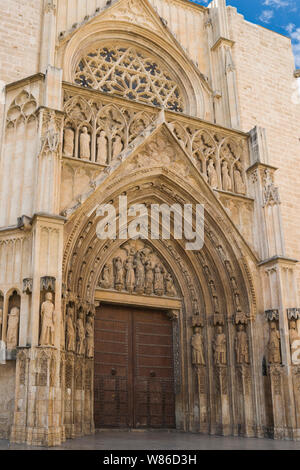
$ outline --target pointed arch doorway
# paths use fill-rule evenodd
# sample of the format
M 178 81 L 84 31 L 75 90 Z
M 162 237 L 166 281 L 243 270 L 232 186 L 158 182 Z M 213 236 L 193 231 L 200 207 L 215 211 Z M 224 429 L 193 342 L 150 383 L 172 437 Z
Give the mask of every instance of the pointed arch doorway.
M 94 401 L 95 428 L 134 428 L 138 429 L 153 428 L 176 428 L 175 407 L 174 350 L 174 335 L 173 324 L 170 318 L 170 311 L 159 306 L 152 308 L 143 305 L 131 304 L 122 304 L 116 303 L 103 303 L 96 309 L 95 328 Z M 180 305 L 179 301 L 172 300 L 172 305 Z

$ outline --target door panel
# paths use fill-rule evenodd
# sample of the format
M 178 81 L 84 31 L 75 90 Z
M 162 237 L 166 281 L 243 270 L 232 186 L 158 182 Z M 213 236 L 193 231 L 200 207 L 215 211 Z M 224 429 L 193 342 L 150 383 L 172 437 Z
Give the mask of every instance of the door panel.
M 174 386 L 172 332 L 172 324 L 164 312 L 112 306 L 105 306 L 98 309 L 95 324 L 95 427 L 107 427 L 166 428 L 175 427 L 175 409 Z

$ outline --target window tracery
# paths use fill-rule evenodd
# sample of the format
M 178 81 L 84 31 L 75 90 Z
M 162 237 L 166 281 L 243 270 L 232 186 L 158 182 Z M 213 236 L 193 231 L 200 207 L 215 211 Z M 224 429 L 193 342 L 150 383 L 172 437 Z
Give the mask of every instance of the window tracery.
M 97 89 L 103 92 L 116 94 L 128 99 L 140 101 L 145 103 L 179 112 L 184 112 L 184 103 L 182 95 L 178 85 L 173 79 L 165 67 L 152 57 L 148 56 L 145 52 L 138 51 L 134 47 L 118 46 L 111 46 L 109 47 L 100 47 L 90 52 L 80 60 L 75 72 L 74 80 L 76 84 L 84 87 Z

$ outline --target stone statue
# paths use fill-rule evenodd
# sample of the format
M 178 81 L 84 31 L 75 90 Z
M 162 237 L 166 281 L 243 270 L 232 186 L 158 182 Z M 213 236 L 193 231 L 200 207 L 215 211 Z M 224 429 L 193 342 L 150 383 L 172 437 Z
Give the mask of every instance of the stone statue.
M 213 159 L 210 159 L 209 162 L 207 170 L 208 177 L 208 181 L 209 185 L 213 188 L 217 188 L 218 186 L 218 179 L 216 170 L 214 164 Z
M 118 134 L 115 138 L 115 141 L 113 145 L 113 155 L 112 157 L 113 159 L 117 157 L 123 150 L 123 145 L 121 137 Z
M 229 173 L 228 165 L 227 161 L 224 161 L 222 167 L 222 182 L 223 190 L 226 191 L 231 191 L 232 189 L 232 184 L 231 179 Z
M 3 311 L 1 307 L 0 310 L 0 338 L 2 338 L 2 333 L 3 317 Z
M 289 333 L 291 352 L 291 359 L 293 364 L 300 364 L 300 337 L 298 333 L 297 326 L 296 322 L 294 320 L 290 321 L 290 326 Z
M 154 276 L 152 264 L 151 260 L 147 260 L 145 263 L 145 291 L 147 295 L 151 295 L 153 292 L 153 288 Z
M 97 162 L 103 164 L 107 164 L 108 162 L 108 144 L 106 135 L 105 131 L 100 131 L 100 135 L 97 139 Z
M 118 290 L 122 290 L 122 289 L 124 286 L 124 271 L 122 259 L 119 257 L 114 260 L 115 270 L 115 288 Z
M 82 355 L 85 353 L 85 330 L 83 320 L 83 314 L 84 313 L 80 312 L 77 319 L 76 330 L 77 328 L 77 354 Z
M 42 328 L 41 326 L 40 345 L 43 346 L 54 346 L 55 319 L 55 308 L 53 302 L 53 296 L 51 292 L 47 292 L 45 298 L 46 299 L 43 303 L 41 307 L 41 320 Z
M 175 288 L 173 279 L 171 274 L 169 273 L 168 272 L 165 279 L 166 291 L 166 295 L 170 297 L 173 297 L 177 295 L 176 289 Z
M 215 364 L 218 365 L 225 365 L 227 360 L 226 357 L 226 339 L 222 326 L 218 326 L 217 329 L 215 337 L 213 341 L 214 359 Z
M 271 322 L 270 327 L 270 334 L 268 347 L 269 357 L 269 363 L 272 364 L 277 364 L 281 363 L 280 342 L 280 334 L 278 330 L 275 322 Z
M 75 330 L 73 321 L 74 315 L 74 308 L 70 306 L 69 306 L 67 311 L 66 330 L 66 347 L 67 351 L 71 352 L 75 352 Z
M 235 189 L 238 194 L 244 194 L 246 193 L 246 189 L 245 184 L 243 181 L 240 170 L 240 166 L 236 166 L 234 170 L 234 175 Z
M 240 324 L 239 323 L 237 334 L 235 340 L 235 347 L 237 362 L 239 364 L 249 364 L 249 351 L 248 340 L 244 325 Z
M 154 272 L 154 290 L 155 294 L 160 296 L 164 295 L 164 278 L 162 270 L 162 268 L 158 263 L 155 267 Z
M 100 287 L 104 288 L 105 289 L 111 288 L 111 283 L 112 285 L 111 278 L 111 274 L 109 265 L 105 264 L 102 274 L 102 278 L 100 281 Z
M 192 364 L 197 365 L 205 365 L 205 361 L 203 347 L 203 341 L 201 333 L 201 328 L 196 326 L 194 335 L 193 335 L 191 340 L 192 350 Z
M 19 319 L 20 309 L 17 307 L 12 307 L 12 308 L 8 317 L 7 340 L 6 338 L 7 346 L 7 350 L 11 350 L 15 349 L 18 345 L 19 325 Z
M 88 132 L 88 131 L 87 127 L 83 127 L 82 131 L 83 131 L 80 136 L 80 158 L 86 160 L 90 160 L 90 144 L 91 138 Z
M 64 132 L 64 149 L 63 151 L 64 155 L 72 157 L 74 156 L 74 132 L 72 128 L 66 128 Z
M 136 279 L 136 292 L 141 294 L 144 293 L 145 285 L 145 269 L 141 256 L 142 255 L 138 252 L 136 255 L 135 261 Z
M 86 329 L 86 354 L 88 358 L 93 358 L 94 356 L 94 329 L 93 320 L 92 316 L 88 316 L 87 320 Z
M 125 264 L 126 277 L 125 280 L 126 289 L 127 289 L 129 293 L 132 293 L 134 289 L 135 285 L 135 275 L 133 263 L 133 260 L 131 256 L 129 256 L 126 261 Z

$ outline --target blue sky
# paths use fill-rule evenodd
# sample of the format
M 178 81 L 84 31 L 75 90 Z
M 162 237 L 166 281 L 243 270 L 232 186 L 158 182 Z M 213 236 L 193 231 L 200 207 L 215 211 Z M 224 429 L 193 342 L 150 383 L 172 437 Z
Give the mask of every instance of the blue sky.
M 291 37 L 294 51 L 296 68 L 300 68 L 300 0 L 227 0 L 227 5 L 231 5 L 237 8 L 238 12 L 244 15 L 245 19 L 251 22 L 256 23 L 285 35 Z M 189 0 L 206 6 L 210 3 L 210 0 Z

